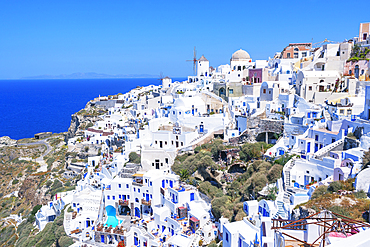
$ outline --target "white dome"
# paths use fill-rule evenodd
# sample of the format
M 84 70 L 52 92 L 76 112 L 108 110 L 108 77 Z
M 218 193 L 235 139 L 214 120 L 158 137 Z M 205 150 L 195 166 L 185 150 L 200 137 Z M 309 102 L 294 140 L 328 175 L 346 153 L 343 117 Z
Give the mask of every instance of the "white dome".
M 250 59 L 250 55 L 245 51 L 241 49 L 239 50 L 234 53 L 233 54 L 231 60 L 234 61 L 245 60 Z

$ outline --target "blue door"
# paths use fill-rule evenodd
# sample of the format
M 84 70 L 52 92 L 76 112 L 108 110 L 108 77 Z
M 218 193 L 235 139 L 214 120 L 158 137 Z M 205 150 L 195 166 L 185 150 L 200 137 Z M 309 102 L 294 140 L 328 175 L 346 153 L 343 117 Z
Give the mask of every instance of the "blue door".
M 204 125 L 201 124 L 199 128 L 199 132 L 202 133 L 204 132 Z
M 165 188 L 165 180 L 162 180 L 162 188 Z
M 139 243 L 138 242 L 138 238 L 136 237 L 134 237 L 134 243 L 137 247 Z
M 104 243 L 104 235 L 101 235 L 101 243 Z
M 149 194 L 146 194 L 146 201 L 149 201 Z
M 90 227 L 89 226 L 89 222 L 90 221 L 86 220 L 86 228 Z
M 310 111 L 307 115 L 307 118 L 311 118 L 311 114 Z
M 194 107 L 192 110 L 192 115 L 194 115 Z
M 137 206 L 135 209 L 135 216 L 140 218 L 140 210 Z
M 318 150 L 318 145 L 319 144 L 315 143 L 315 152 L 319 151 Z
M 174 234 L 174 230 L 172 228 L 171 233 L 172 237 Z
M 174 181 L 170 180 L 170 187 L 173 188 L 173 182 Z
M 307 153 L 310 153 L 310 142 L 308 142 L 307 145 Z
M 173 193 L 172 195 L 172 202 L 176 203 L 175 199 L 175 195 Z
M 194 201 L 194 193 L 191 193 L 190 196 L 190 201 Z

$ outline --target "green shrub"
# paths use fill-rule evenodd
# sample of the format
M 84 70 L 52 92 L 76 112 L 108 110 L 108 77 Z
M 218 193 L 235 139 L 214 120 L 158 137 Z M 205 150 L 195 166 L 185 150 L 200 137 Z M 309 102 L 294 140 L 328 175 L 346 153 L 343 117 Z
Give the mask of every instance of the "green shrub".
M 61 247 L 66 247 L 72 245 L 74 243 L 72 239 L 73 238 L 71 238 L 67 236 L 62 236 L 58 241 L 58 245 Z
M 343 189 L 343 186 L 341 182 L 339 181 L 335 181 L 333 182 L 328 186 L 327 190 L 332 193 L 335 192 L 339 192 L 337 191 Z
M 357 192 L 355 192 L 353 193 L 356 198 L 361 199 L 366 199 L 367 198 L 367 194 L 362 190 L 361 190 Z
M 129 162 L 135 163 L 138 164 L 141 162 L 141 159 L 139 155 L 135 152 L 131 152 L 129 155 Z
M 19 181 L 18 179 L 14 179 L 12 182 L 13 185 L 17 184 Z
M 323 185 L 319 186 L 318 186 L 313 193 L 311 197 L 311 199 L 315 199 L 319 197 L 320 197 L 326 193 L 327 193 L 327 191 L 328 187 Z

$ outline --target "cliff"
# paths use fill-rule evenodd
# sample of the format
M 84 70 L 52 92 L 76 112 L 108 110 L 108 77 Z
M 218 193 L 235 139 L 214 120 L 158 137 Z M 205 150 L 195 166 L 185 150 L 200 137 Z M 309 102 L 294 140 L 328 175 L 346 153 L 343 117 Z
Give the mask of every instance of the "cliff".
M 102 107 L 98 105 L 94 103 L 96 102 L 90 101 L 86 104 L 85 108 L 80 110 L 79 112 L 72 114 L 71 119 L 71 123 L 65 136 L 65 140 L 68 144 L 68 140 L 73 137 L 83 135 L 83 130 L 87 129 L 89 127 L 93 126 L 94 123 L 99 120 L 101 115 L 103 115 L 107 111 L 104 106 Z

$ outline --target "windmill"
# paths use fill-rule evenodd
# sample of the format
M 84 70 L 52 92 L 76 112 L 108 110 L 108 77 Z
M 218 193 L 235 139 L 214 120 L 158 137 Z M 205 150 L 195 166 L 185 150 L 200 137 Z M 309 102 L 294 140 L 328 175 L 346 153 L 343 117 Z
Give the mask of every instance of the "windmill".
M 194 45 L 194 50 L 193 59 L 191 60 L 185 60 L 188 62 L 193 62 L 193 70 L 195 76 L 196 74 L 196 66 L 198 59 L 197 61 L 196 52 L 196 48 Z
M 162 71 L 161 73 L 160 71 L 159 79 L 156 80 L 160 80 L 162 85 L 163 83 L 164 76 Z
M 313 48 L 316 48 L 326 44 L 336 44 L 340 42 L 331 41 L 327 39 L 324 40 L 320 42 L 314 43 L 312 45 Z

